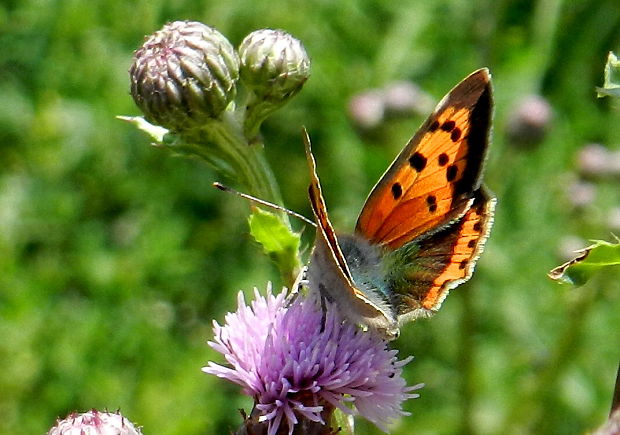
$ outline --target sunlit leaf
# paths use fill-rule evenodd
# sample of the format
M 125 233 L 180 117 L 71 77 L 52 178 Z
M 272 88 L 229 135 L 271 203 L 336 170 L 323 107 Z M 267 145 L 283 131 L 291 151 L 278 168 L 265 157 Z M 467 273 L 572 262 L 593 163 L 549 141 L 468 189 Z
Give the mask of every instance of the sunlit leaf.
M 149 135 L 154 142 L 158 144 L 163 143 L 165 137 L 169 132 L 169 130 L 163 127 L 156 125 L 152 124 L 147 121 L 142 117 L 138 116 L 117 116 L 116 118 L 123 121 L 127 122 L 135 126 L 135 127 Z
M 603 88 L 597 87 L 597 94 L 599 98 L 607 96 L 620 97 L 620 83 L 614 82 L 614 74 L 620 74 L 620 62 L 613 52 L 609 52 L 607 62 L 605 66 L 604 73 L 604 83 Z
M 347 435 L 354 435 L 354 420 L 352 415 L 349 415 L 338 409 L 333 412 L 332 418 L 333 422 L 332 426 L 336 426 L 339 430 L 338 434 Z
M 552 279 L 561 283 L 566 283 L 578 286 L 585 284 L 595 273 L 602 269 L 607 267 L 620 265 L 620 239 L 614 243 L 603 241 L 594 241 L 594 244 L 577 252 L 578 255 L 573 259 L 555 268 L 549 272 L 548 276 Z
M 272 258 L 279 268 L 284 279 L 288 282 L 296 275 L 296 271 L 300 269 L 300 262 L 298 254 L 300 243 L 300 234 L 293 231 L 277 214 L 263 210 L 255 207 L 249 218 L 250 233 L 254 238 L 263 248 L 264 252 Z

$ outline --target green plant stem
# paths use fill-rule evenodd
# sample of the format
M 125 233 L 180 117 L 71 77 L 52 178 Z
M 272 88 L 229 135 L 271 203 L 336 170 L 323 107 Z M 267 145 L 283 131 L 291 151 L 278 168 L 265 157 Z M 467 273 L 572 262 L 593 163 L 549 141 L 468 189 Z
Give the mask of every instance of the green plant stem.
M 222 119 L 214 120 L 201 129 L 181 136 L 170 145 L 163 145 L 174 151 L 189 155 L 197 156 L 212 166 L 230 180 L 236 181 L 246 193 L 261 199 L 278 204 L 282 204 L 282 197 L 276 180 L 265 156 L 263 143 L 257 137 L 250 142 L 243 133 L 241 127 L 233 113 L 226 112 Z M 287 214 L 280 212 L 276 212 L 282 220 L 290 229 L 290 224 Z
M 242 120 L 245 118 L 237 112 L 225 112 L 221 119 L 211 121 L 198 131 L 187 132 L 168 145 L 163 146 L 184 154 L 196 156 L 207 162 L 227 178 L 241 185 L 241 189 L 254 197 L 277 204 L 282 204 L 280 190 L 265 156 L 263 143 L 256 134 L 251 141 L 243 132 Z M 268 252 L 278 266 L 283 279 L 287 286 L 291 286 L 294 282 L 302 263 L 298 249 L 288 249 L 280 245 L 281 250 L 277 249 Z M 292 236 L 292 241 L 299 237 L 292 230 L 288 215 L 280 210 L 270 211 Z M 255 239 L 264 246 L 264 240 Z
M 280 191 L 270 167 L 267 162 L 264 152 L 264 144 L 256 138 L 250 143 L 241 130 L 232 115 L 227 113 L 221 121 L 215 121 L 202 130 L 200 143 L 206 143 L 216 148 L 211 150 L 222 156 L 236 172 L 234 176 L 249 193 L 262 199 L 276 203 L 282 203 Z
M 476 379 L 474 359 L 474 348 L 475 344 L 473 339 L 476 329 L 476 316 L 472 293 L 475 289 L 470 285 L 465 288 L 461 295 L 462 309 L 462 313 L 460 317 L 460 344 L 458 364 L 461 375 L 460 392 L 461 414 L 460 418 L 461 420 L 459 433 L 466 435 L 474 433 L 473 420 L 473 405 L 475 401 L 476 385 Z
M 244 124 L 244 132 L 247 137 L 252 138 L 256 137 L 259 133 L 259 129 L 263 121 L 272 113 L 283 105 L 288 100 L 277 102 L 273 102 L 266 100 L 256 100 L 258 101 L 253 101 L 247 106 L 246 117 Z

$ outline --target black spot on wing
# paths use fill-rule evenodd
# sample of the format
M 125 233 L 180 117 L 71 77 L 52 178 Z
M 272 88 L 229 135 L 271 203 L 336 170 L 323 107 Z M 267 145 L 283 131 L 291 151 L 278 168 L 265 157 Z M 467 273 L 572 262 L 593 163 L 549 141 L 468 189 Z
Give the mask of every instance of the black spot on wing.
M 417 172 L 421 172 L 426 166 L 427 162 L 427 158 L 422 155 L 421 153 L 417 152 L 415 152 L 409 159 L 409 163 L 411 167 L 415 169 Z
M 445 153 L 443 153 L 438 156 L 438 163 L 440 166 L 444 166 L 449 162 L 449 158 L 447 154 Z
M 426 200 L 428 207 L 429 212 L 434 213 L 437 209 L 436 196 L 434 195 L 428 195 L 426 199 Z
M 481 174 L 486 152 L 491 119 L 492 103 L 493 105 L 490 84 L 487 84 L 477 100 L 473 102 L 472 110 L 470 116 L 470 125 L 468 135 L 463 139 L 467 148 L 467 161 L 460 180 L 455 185 L 454 194 L 457 195 L 471 192 L 479 187 Z
M 451 139 L 453 142 L 457 142 L 460 138 L 462 133 L 462 130 L 457 127 L 451 131 L 451 136 L 450 134 Z
M 453 164 L 448 167 L 446 173 L 446 178 L 448 182 L 452 182 L 456 177 L 458 173 L 458 168 L 457 166 Z
M 391 190 L 393 197 L 395 200 L 399 199 L 402 195 L 402 185 L 401 187 L 400 183 L 397 182 L 392 185 Z
M 441 128 L 443 131 L 450 132 L 454 129 L 455 125 L 455 121 L 451 120 L 446 120 L 441 126 Z

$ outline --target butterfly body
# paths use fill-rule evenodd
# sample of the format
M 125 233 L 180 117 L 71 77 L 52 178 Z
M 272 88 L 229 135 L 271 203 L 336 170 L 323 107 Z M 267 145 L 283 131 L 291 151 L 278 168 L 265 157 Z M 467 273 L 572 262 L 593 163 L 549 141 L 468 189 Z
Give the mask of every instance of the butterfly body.
M 328 216 L 309 142 L 306 137 L 306 153 L 310 168 L 311 180 L 309 191 L 312 208 L 317 222 L 317 237 L 308 270 L 308 279 L 311 290 L 334 302 L 350 320 L 377 330 L 390 339 L 398 335 L 400 324 L 407 320 L 430 315 L 436 311 L 450 290 L 470 278 L 491 227 L 495 200 L 481 184 L 482 171 L 488 145 L 492 104 L 490 76 L 485 68 L 473 73 L 448 93 L 388 169 L 371 192 L 361 212 L 353 235 L 336 235 Z

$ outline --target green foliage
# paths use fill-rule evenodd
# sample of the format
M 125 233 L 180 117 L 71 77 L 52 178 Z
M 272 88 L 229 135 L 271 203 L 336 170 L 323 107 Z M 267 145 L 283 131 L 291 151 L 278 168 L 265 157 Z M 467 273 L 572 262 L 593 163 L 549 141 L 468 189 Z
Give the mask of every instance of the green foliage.
M 484 179 L 499 198 L 494 229 L 472 280 L 452 292 L 436 317 L 405 326 L 396 345 L 403 356 L 416 355 L 404 373 L 410 384 L 425 382 L 420 398 L 406 403 L 411 414 L 394 427 L 393 433 L 582 433 L 599 425 L 608 413 L 619 354 L 620 284 L 617 268 L 610 268 L 588 284 L 594 291 L 564 292 L 544 276 L 549 269 L 567 259 L 558 251 L 565 236 L 603 240 L 612 231 L 607 216 L 620 201 L 618 179 L 586 180 L 596 189 L 596 199 L 575 207 L 567 188 L 579 178 L 574 163 L 581 146 L 594 141 L 618 150 L 620 114 L 613 99 L 596 100 L 607 52 L 620 49 L 620 13 L 616 0 L 481 2 L 454 0 L 295 2 L 86 1 L 42 2 L 6 1 L 0 7 L 0 257 L 0 433 L 19 434 L 45 433 L 56 418 L 75 410 L 117 408 L 151 434 L 222 434 L 235 429 L 241 420 L 237 410 L 252 405 L 234 386 L 200 372 L 200 367 L 218 356 L 207 347 L 211 322 L 235 308 L 235 292 L 261 288 L 280 274 L 247 233 L 247 205 L 210 187 L 216 176 L 206 165 L 149 147 L 147 138 L 114 116 L 139 114 L 128 93 L 130 57 L 146 36 L 170 20 L 191 19 L 211 24 L 237 45 L 250 31 L 263 27 L 284 29 L 302 41 L 312 60 L 311 76 L 302 91 L 263 125 L 264 150 L 279 182 L 286 206 L 309 216 L 307 174 L 299 127 L 308 126 L 331 216 L 338 230 L 350 231 L 368 191 L 423 119 L 392 120 L 371 131 L 358 134 L 345 113 L 351 95 L 398 80 L 412 80 L 437 99 L 474 69 L 487 65 L 493 74 L 496 103 L 494 138 Z M 505 136 L 508 118 L 520 99 L 531 92 L 545 96 L 555 115 L 545 140 L 530 150 L 511 146 Z M 357 419 L 355 433 L 378 433 L 373 425 Z M 304 232 L 304 246 L 312 243 L 312 231 Z
M 332 416 L 332 427 L 337 427 L 342 435 L 354 435 L 354 422 L 351 418 L 351 416 L 346 414 L 342 411 L 340 409 L 336 409 Z
M 620 243 L 612 243 L 604 241 L 595 241 L 593 244 L 579 251 L 577 257 L 552 270 L 548 275 L 553 279 L 561 283 L 566 283 L 578 286 L 584 285 L 596 272 L 604 272 L 607 267 L 620 265 Z
M 605 66 L 604 79 L 604 84 L 602 88 L 597 88 L 597 92 L 599 97 L 609 96 L 620 97 L 620 83 L 619 85 L 613 77 L 617 74 L 617 70 L 620 70 L 620 62 L 613 52 L 610 52 L 608 56 L 607 62 Z
M 289 227 L 285 225 L 282 219 L 273 213 L 257 208 L 253 208 L 252 212 L 248 219 L 251 234 L 254 238 L 262 247 L 264 252 L 275 262 L 279 269 L 282 276 L 288 277 L 291 284 L 302 266 L 298 263 L 299 258 L 297 254 L 300 247 L 300 234 L 292 232 Z

